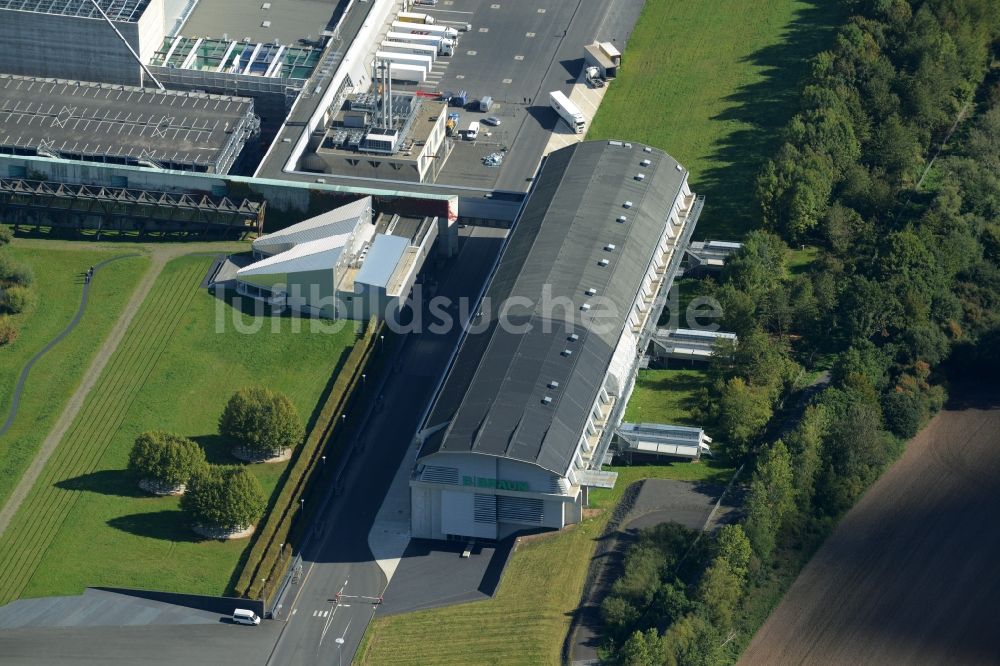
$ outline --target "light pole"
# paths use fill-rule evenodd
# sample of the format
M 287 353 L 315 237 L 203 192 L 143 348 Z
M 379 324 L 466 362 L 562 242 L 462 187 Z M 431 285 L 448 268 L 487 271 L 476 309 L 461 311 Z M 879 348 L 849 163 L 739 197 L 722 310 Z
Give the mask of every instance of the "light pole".
M 342 636 L 335 639 L 335 642 L 338 646 L 339 664 L 342 666 L 343 663 L 342 658 L 342 651 L 345 640 Z

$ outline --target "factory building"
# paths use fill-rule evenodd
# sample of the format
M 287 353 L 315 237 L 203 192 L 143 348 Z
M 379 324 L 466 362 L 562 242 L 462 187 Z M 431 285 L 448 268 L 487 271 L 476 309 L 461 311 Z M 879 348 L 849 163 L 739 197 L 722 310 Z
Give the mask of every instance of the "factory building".
M 248 140 L 256 134 L 259 127 L 252 100 L 245 98 L 150 89 L 126 86 L 8 75 L 0 73 L 0 153 L 37 156 L 220 174 L 227 174 Z
M 144 82 L 142 70 L 126 46 L 106 22 L 90 0 L 0 0 L 0 72 L 23 75 L 142 86 Z M 115 28 L 144 62 L 148 61 L 164 41 L 166 22 L 165 3 L 171 8 L 178 3 L 172 0 L 98 0 L 101 9 L 113 23 Z
M 665 152 L 639 145 L 613 141 L 582 143 L 553 152 L 546 159 L 501 256 L 478 317 L 488 319 L 466 335 L 418 437 L 421 447 L 411 479 L 411 533 L 418 538 L 498 539 L 520 530 L 561 527 L 580 521 L 591 487 L 612 487 L 616 474 L 602 471 L 612 437 L 633 388 L 637 370 L 704 202 L 690 191 L 687 171 Z
M 236 292 L 280 309 L 287 308 L 297 313 L 328 318 L 364 320 L 396 316 L 403 307 L 438 236 L 439 220 L 435 217 L 405 217 L 394 214 L 373 214 L 371 196 L 259 238 L 252 243 L 253 255 L 250 261 L 234 256 L 219 267 L 211 287 L 234 288 Z

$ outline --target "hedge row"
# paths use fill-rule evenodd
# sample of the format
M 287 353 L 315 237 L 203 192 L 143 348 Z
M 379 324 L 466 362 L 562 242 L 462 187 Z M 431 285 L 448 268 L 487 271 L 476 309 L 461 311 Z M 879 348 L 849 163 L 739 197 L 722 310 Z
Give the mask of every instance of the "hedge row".
M 339 451 L 326 451 L 327 444 L 336 439 L 342 426 L 340 417 L 355 391 L 383 326 L 372 320 L 340 369 L 323 407 L 303 446 L 297 452 L 283 487 L 263 526 L 257 532 L 256 539 L 235 587 L 235 594 L 247 598 L 262 598 L 273 593 L 283 574 L 291 555 L 300 547 L 302 530 L 294 530 L 299 514 L 300 499 L 304 498 L 314 477 L 324 471 L 316 468 L 324 452 L 331 457 L 339 455 Z

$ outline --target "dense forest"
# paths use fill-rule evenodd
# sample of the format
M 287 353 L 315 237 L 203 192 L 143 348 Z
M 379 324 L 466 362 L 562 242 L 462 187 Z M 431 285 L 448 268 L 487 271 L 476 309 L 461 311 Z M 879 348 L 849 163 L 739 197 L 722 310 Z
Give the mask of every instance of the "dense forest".
M 678 564 L 677 553 L 684 549 L 677 529 L 664 527 L 640 540 L 626 555 L 624 575 L 604 602 L 607 662 L 629 664 L 712 664 L 733 662 L 763 618 L 750 618 L 741 609 L 778 567 L 801 566 L 805 559 L 782 555 L 811 552 L 850 506 L 946 400 L 946 368 L 965 375 L 996 370 L 1000 322 L 1000 69 L 993 59 L 1000 39 L 1000 15 L 995 0 L 857 0 L 846 2 L 851 18 L 839 29 L 833 48 L 818 54 L 802 87 L 798 112 L 784 130 L 780 148 L 758 176 L 761 229 L 749 233 L 740 252 L 729 260 L 720 283 L 705 286 L 723 305 L 724 328 L 737 332 L 740 343 L 719 348 L 710 370 L 712 388 L 701 397 L 703 416 L 716 424 L 728 458 L 751 468 L 743 524 L 724 528 Z M 795 389 L 797 378 L 829 370 L 829 383 L 814 395 L 796 423 L 773 440 L 774 412 Z M 789 271 L 790 250 L 808 247 L 815 253 L 802 271 Z

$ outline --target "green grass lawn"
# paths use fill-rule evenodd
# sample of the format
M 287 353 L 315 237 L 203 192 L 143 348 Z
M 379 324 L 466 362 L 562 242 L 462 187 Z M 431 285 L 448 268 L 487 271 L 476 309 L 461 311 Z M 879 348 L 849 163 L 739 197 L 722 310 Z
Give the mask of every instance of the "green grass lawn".
M 692 189 L 708 198 L 695 237 L 736 240 L 760 222 L 753 195 L 754 180 L 762 164 L 775 150 L 780 131 L 797 108 L 798 83 L 807 71 L 809 57 L 826 47 L 832 38 L 831 26 L 838 21 L 841 3 L 819 0 L 706 0 L 698 3 L 682 0 L 647 0 L 637 25 L 623 53 L 621 73 L 611 85 L 592 124 L 587 138 L 617 138 L 649 143 L 668 152 L 689 169 Z
M 636 385 L 626 409 L 624 420 L 628 422 L 640 422 L 696 426 L 703 425 L 696 420 L 692 414 L 696 392 L 706 384 L 706 375 L 701 368 L 691 369 L 652 369 L 640 370 Z
M 789 250 L 788 254 L 787 265 L 790 274 L 795 275 L 807 272 L 812 264 L 817 258 L 819 254 L 819 248 L 815 246 L 805 246 L 798 249 Z
M 6 563 L 0 582 L 0 604 L 16 597 L 79 593 L 86 585 L 111 585 L 217 594 L 225 592 L 249 540 L 222 543 L 198 540 L 186 525 L 176 499 L 144 496 L 124 469 L 134 436 L 149 428 L 165 428 L 193 438 L 204 446 L 211 463 L 231 463 L 227 445 L 217 437 L 217 418 L 230 394 L 240 387 L 257 381 L 289 395 L 305 421 L 310 418 L 332 374 L 356 336 L 353 323 L 335 334 L 310 332 L 309 321 L 265 317 L 261 329 L 253 334 L 240 333 L 233 324 L 233 309 L 198 287 L 211 261 L 210 257 L 185 257 L 168 263 L 78 417 L 0 542 L 0 562 Z M 269 494 L 275 492 L 286 464 L 250 466 Z M 243 325 L 251 320 L 236 312 Z M 299 334 L 290 329 L 293 324 L 302 326 Z
M 118 260 L 100 269 L 89 291 L 88 307 L 75 330 L 45 354 L 33 367 L 22 394 L 17 418 L 0 440 L 0 506 L 5 501 L 49 432 L 90 363 L 149 264 L 147 256 L 138 256 Z M 3 252 L 34 269 L 35 280 L 32 287 L 37 297 L 36 305 L 28 312 L 13 316 L 20 334 L 13 344 L 0 348 L 0 423 L 5 421 L 9 412 L 14 386 L 28 360 L 66 328 L 75 315 L 80 303 L 83 286 L 83 274 L 89 267 L 107 259 L 132 253 L 132 249 L 99 250 L 82 247 L 78 250 L 53 250 L 22 247 L 16 241 Z
M 369 628 L 358 654 L 360 664 L 493 664 L 514 665 L 559 664 L 562 646 L 574 611 L 579 603 L 596 539 L 603 533 L 613 506 L 632 482 L 645 478 L 727 481 L 733 470 L 702 463 L 677 463 L 672 465 L 620 467 L 607 468 L 620 472 L 615 489 L 591 491 L 591 506 L 601 510 L 599 514 L 563 531 L 523 541 L 512 556 L 495 597 L 488 600 L 376 619 Z

